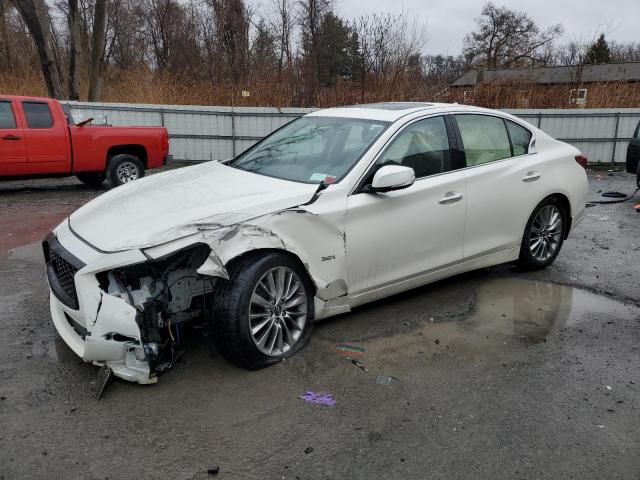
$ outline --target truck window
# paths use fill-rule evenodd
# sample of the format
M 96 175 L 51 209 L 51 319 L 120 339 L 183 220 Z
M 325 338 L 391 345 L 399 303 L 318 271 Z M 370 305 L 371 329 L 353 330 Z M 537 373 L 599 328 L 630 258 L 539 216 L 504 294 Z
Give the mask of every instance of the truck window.
M 16 123 L 14 115 L 12 110 L 11 103 L 6 101 L 0 101 L 0 129 L 16 129 Z
M 41 102 L 22 102 L 22 104 L 28 127 L 34 129 L 45 129 L 53 127 L 53 119 L 48 104 Z

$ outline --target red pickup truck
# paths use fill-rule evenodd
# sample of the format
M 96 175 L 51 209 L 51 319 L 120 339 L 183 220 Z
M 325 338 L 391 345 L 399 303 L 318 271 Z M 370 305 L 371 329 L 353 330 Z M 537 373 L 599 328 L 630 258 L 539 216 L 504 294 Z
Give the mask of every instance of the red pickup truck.
M 89 120 L 74 125 L 69 108 L 56 100 L 40 98 L 0 95 L 0 180 L 26 178 L 68 176 L 75 175 L 83 182 L 92 186 L 97 186 L 107 179 L 115 186 L 132 181 L 143 176 L 146 169 L 156 168 L 166 164 L 169 150 L 169 136 L 165 127 L 120 127 L 91 125 Z

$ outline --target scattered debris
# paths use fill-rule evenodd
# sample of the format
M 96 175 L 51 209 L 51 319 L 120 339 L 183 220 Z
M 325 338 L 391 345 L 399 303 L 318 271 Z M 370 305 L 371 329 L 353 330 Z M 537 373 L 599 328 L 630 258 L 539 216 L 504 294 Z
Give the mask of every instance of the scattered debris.
M 435 344 L 439 345 L 440 344 L 440 340 L 438 339 L 436 339 L 435 342 Z
M 353 364 L 362 370 L 366 372 L 368 372 L 368 370 L 359 360 L 353 359 L 349 359 L 351 362 Z
M 364 348 L 345 344 L 341 344 L 336 346 L 336 352 L 347 355 L 351 356 L 355 356 L 359 357 L 363 355 L 366 349 Z
M 219 467 L 217 466 L 213 466 L 207 469 L 207 473 L 210 475 L 217 475 L 219 472 Z
M 112 371 L 107 365 L 103 365 L 100 369 L 98 373 L 98 377 L 96 383 L 94 395 L 97 401 L 99 400 L 103 394 L 105 389 L 107 385 L 111 379 L 112 375 Z
M 392 380 L 396 380 L 399 381 L 398 377 L 392 376 L 378 375 L 376 380 L 376 384 L 381 385 L 390 385 L 392 382 Z
M 308 447 L 304 449 L 304 453 L 307 454 L 311 453 L 314 449 L 312 447 Z
M 403 324 L 409 327 L 412 325 L 407 321 L 404 321 L 400 323 Z
M 627 195 L 621 192 L 615 191 L 608 191 L 608 192 L 601 193 L 603 197 L 612 198 L 625 198 L 628 196 Z
M 297 397 L 311 403 L 313 403 L 325 406 L 334 406 L 336 403 L 331 394 L 323 392 L 316 393 L 312 391 L 307 391 L 304 395 Z
M 608 385 L 606 387 L 607 390 L 612 390 L 612 387 Z

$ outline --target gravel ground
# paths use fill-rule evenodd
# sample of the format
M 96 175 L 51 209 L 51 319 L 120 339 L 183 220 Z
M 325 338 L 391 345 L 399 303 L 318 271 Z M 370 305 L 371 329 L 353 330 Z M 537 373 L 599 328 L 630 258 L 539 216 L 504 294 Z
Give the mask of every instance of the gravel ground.
M 237 369 L 217 356 L 211 357 L 198 329 L 186 333 L 186 355 L 151 388 L 114 381 L 99 402 L 92 395 L 98 368 L 82 363 L 58 337 L 49 319 L 47 290 L 39 242 L 57 222 L 102 191 L 88 189 L 72 179 L 1 183 L 0 193 L 0 479 L 35 478 L 211 478 L 206 469 L 219 466 L 218 478 L 301 479 L 439 478 L 560 479 L 640 478 L 640 291 L 640 214 L 633 209 L 640 197 L 625 203 L 593 206 L 565 245 L 554 265 L 545 271 L 525 274 L 508 265 L 479 270 L 381 301 L 319 324 L 308 347 L 285 362 L 255 373 Z M 622 173 L 590 172 L 591 200 L 601 199 L 598 191 L 634 191 L 633 177 Z M 337 401 L 333 408 L 310 404 L 296 397 L 309 390 L 330 392 Z M 335 349 L 344 343 L 364 348 L 361 370 Z M 377 384 L 378 375 L 392 377 L 388 385 Z

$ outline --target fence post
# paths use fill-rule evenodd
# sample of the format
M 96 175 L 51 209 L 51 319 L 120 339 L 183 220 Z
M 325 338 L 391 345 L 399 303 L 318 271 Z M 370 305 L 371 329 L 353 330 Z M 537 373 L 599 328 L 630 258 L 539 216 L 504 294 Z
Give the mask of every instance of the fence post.
M 539 111 L 537 117 L 537 128 L 541 129 L 542 113 L 543 112 Z
M 615 163 L 615 159 L 619 129 L 620 115 L 621 115 L 619 111 L 616 114 L 615 123 L 615 127 L 613 141 L 612 156 L 611 161 L 612 167 Z
M 232 155 L 234 159 L 236 156 L 236 138 L 235 117 L 235 112 L 232 106 L 231 114 L 231 118 L 232 140 Z
M 165 115 L 164 108 L 160 108 L 161 124 L 162 127 L 165 127 Z

